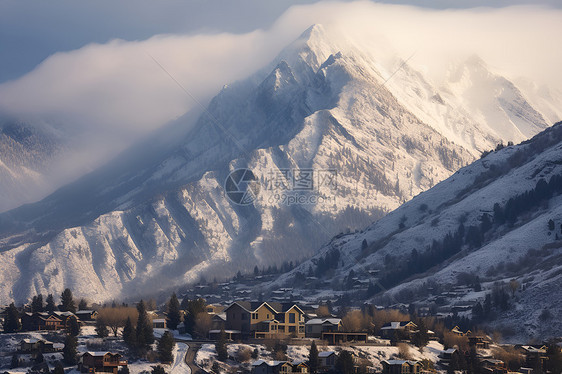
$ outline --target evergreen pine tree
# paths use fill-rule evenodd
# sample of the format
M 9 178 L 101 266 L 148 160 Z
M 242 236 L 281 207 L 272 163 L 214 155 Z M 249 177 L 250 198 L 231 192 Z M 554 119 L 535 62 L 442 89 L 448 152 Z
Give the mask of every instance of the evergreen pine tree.
M 131 348 L 135 347 L 137 342 L 136 337 L 136 332 L 131 320 L 130 317 L 128 317 L 122 332 L 123 339 L 126 344 Z
M 33 297 L 32 300 L 31 307 L 31 311 L 32 313 L 39 312 L 43 312 L 44 308 L 43 301 L 43 297 L 40 293 L 39 295 Z
M 310 371 L 312 374 L 316 374 L 318 370 L 319 362 L 319 353 L 316 345 L 314 341 L 313 340 L 310 348 L 308 360 L 308 364 Z
M 215 345 L 215 349 L 217 353 L 217 357 L 219 361 L 223 361 L 224 362 L 228 357 L 227 349 L 226 344 L 226 334 L 223 328 L 221 330 L 218 340 Z
M 59 361 L 58 360 L 55 364 L 54 370 L 53 370 L 52 374 L 64 374 L 64 368 L 61 362 Z
M 346 350 L 342 350 L 339 354 L 336 361 L 336 370 L 338 373 L 345 374 L 352 374 L 354 371 L 354 367 L 353 358 L 350 352 Z
M 63 358 L 64 362 L 68 365 L 75 365 L 77 362 L 77 346 L 78 344 L 76 336 L 70 335 L 72 334 L 67 334 L 65 338 L 63 352 Z
M 171 330 L 175 330 L 181 321 L 180 305 L 177 297 L 175 293 L 173 293 L 170 299 L 168 304 L 167 325 Z
M 158 365 L 156 366 L 154 366 L 151 373 L 154 374 L 166 374 L 165 370 L 162 366 Z
M 95 330 L 98 337 L 102 338 L 106 338 L 109 334 L 109 330 L 107 326 L 100 317 L 97 319 L 96 320 L 96 325 Z
M 88 309 L 88 305 L 86 300 L 83 298 L 81 298 L 78 306 L 78 310 L 86 310 Z
M 46 302 L 45 311 L 51 313 L 57 310 L 56 304 L 55 304 L 53 295 L 51 294 L 49 294 L 46 299 Z
M 418 330 L 414 335 L 412 341 L 418 348 L 424 347 L 428 344 L 429 340 L 428 330 L 423 319 L 420 319 L 417 325 L 418 325 Z
M 3 329 L 4 327 L 4 332 L 9 333 L 15 332 L 21 329 L 21 325 L 18 310 L 12 302 L 6 310 L 6 315 L 4 320 Z
M 10 368 L 14 369 L 15 368 L 19 367 L 20 363 L 19 358 L 19 356 L 15 353 L 12 355 Z
M 162 363 L 171 363 L 173 360 L 173 350 L 175 346 L 175 341 L 173 336 L 171 332 L 166 331 L 162 336 L 158 342 L 157 351 L 158 349 L 159 358 Z
M 154 342 L 154 338 L 152 325 L 147 313 L 145 304 L 142 299 L 137 305 L 138 317 L 136 331 L 136 340 L 138 348 L 147 348 Z
M 76 318 L 70 318 L 69 326 L 68 329 L 68 333 L 74 336 L 76 336 L 80 335 L 80 329 L 81 331 L 80 325 Z
M 76 312 L 76 308 L 72 293 L 70 289 L 66 288 L 61 295 L 61 311 L 65 312 L 68 311 L 74 313 Z

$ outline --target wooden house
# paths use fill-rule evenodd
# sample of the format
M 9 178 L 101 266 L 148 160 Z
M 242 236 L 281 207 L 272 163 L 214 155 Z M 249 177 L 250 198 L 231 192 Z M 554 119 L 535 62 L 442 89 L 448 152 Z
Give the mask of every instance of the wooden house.
M 66 328 L 65 327 L 61 318 L 54 314 L 44 313 L 29 313 L 25 312 L 21 318 L 22 330 L 27 331 L 37 331 L 50 330 L 54 331 Z
M 78 367 L 82 373 L 110 373 L 117 374 L 120 367 L 127 367 L 127 361 L 122 359 L 121 355 L 117 353 L 105 352 L 86 352 L 81 356 Z
M 227 329 L 240 331 L 243 337 L 268 338 L 297 337 L 304 337 L 305 331 L 304 313 L 297 305 L 292 303 L 262 302 L 242 302 L 235 302 L 225 309 L 226 321 L 225 325 Z
M 87 322 L 93 321 L 97 318 L 98 312 L 94 310 L 80 310 L 75 313 L 75 314 L 79 319 L 80 321 Z
M 417 326 L 414 322 L 410 321 L 404 321 L 400 322 L 390 322 L 381 327 L 380 332 L 381 337 L 389 339 L 410 339 L 413 333 L 417 331 Z
M 319 360 L 319 371 L 322 372 L 329 372 L 334 370 L 335 369 L 335 365 L 337 358 L 336 352 L 332 351 L 321 351 L 323 352 L 319 352 L 318 356 Z
M 341 319 L 337 318 L 313 318 L 305 323 L 305 336 L 308 338 L 321 338 L 323 332 L 336 332 L 342 330 L 342 324 Z
M 41 339 L 30 338 L 28 339 L 22 339 L 18 346 L 18 351 L 22 353 L 50 353 L 55 351 L 54 343 Z
M 401 360 L 383 360 L 382 363 L 383 369 L 382 374 L 414 374 L 421 373 L 422 369 L 421 363 L 419 361 Z

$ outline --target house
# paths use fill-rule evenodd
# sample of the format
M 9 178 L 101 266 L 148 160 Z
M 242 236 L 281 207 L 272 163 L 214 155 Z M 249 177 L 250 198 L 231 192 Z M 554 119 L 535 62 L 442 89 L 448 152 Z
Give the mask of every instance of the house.
M 255 302 L 239 301 L 234 303 L 225 309 L 226 319 L 225 328 L 231 330 L 236 330 L 240 331 L 243 337 L 268 338 L 297 337 L 304 337 L 305 331 L 304 313 L 296 304 L 290 303 L 264 302 Z
M 481 361 L 484 373 L 497 374 L 507 374 L 507 368 L 505 364 L 502 360 L 488 358 Z
M 166 319 L 153 319 L 152 322 L 153 328 L 160 329 L 166 329 L 167 327 L 167 323 Z
M 259 360 L 252 363 L 252 374 L 280 374 L 293 373 L 293 365 L 287 361 L 271 361 Z
M 26 331 L 57 330 L 63 329 L 65 327 L 61 318 L 54 314 L 44 313 L 31 313 L 25 312 L 21 318 L 22 330 Z
M 322 372 L 328 372 L 334 370 L 337 357 L 336 352 L 332 351 L 323 351 L 318 353 L 319 361 L 319 371 Z
M 451 329 L 451 333 L 458 336 L 463 336 L 466 334 L 458 327 L 460 326 L 456 326 Z
M 22 353 L 49 353 L 57 351 L 55 350 L 54 343 L 41 339 L 30 338 L 21 340 L 18 346 L 18 351 Z
M 423 370 L 421 364 L 419 361 L 401 360 L 383 360 L 382 363 L 383 369 L 382 374 L 412 374 L 419 373 Z
M 75 313 L 75 314 L 79 319 L 80 321 L 84 321 L 84 322 L 88 321 L 93 321 L 97 318 L 98 312 L 94 310 L 80 310 Z
M 210 304 L 206 306 L 206 312 L 209 314 L 222 314 L 225 308 L 224 306 L 215 304 Z
M 417 331 L 417 325 L 410 321 L 404 321 L 400 322 L 390 322 L 386 324 L 381 327 L 380 332 L 381 337 L 389 339 L 409 339 L 413 333 Z
M 301 362 L 299 363 L 293 363 L 292 366 L 292 372 L 295 373 L 308 373 L 310 372 L 309 367 L 305 362 Z
M 533 368 L 540 367 L 544 367 L 544 363 L 547 358 L 547 345 L 525 345 L 520 347 L 525 357 L 525 363 L 526 367 Z
M 454 355 L 458 355 L 459 354 L 456 348 L 450 348 L 449 349 L 443 350 L 441 354 L 438 356 L 444 365 L 448 366 L 452 359 Z
M 321 338 L 323 332 L 334 332 L 341 331 L 342 327 L 341 319 L 337 318 L 313 318 L 305 323 L 305 336 L 308 338 Z
M 127 361 L 122 359 L 121 355 L 117 353 L 105 352 L 86 352 L 81 356 L 78 367 L 82 373 L 110 373 L 117 374 L 120 367 L 127 367 Z
M 77 323 L 81 323 L 80 322 L 78 318 L 74 313 L 68 311 L 64 312 L 56 311 L 51 314 L 57 316 L 61 321 L 62 326 L 66 329 L 70 327 L 71 320 L 75 320 Z
M 489 347 L 491 342 L 489 338 L 483 335 L 473 335 L 471 334 L 468 336 L 469 346 L 477 348 L 486 349 L 490 348 Z
M 211 330 L 219 330 L 226 329 L 226 313 L 221 313 L 219 314 L 214 314 L 211 319 Z

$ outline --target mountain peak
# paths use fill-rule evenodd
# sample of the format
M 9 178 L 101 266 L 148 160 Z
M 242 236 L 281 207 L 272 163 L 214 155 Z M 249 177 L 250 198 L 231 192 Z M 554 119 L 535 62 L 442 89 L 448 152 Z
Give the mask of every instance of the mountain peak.
M 339 51 L 328 31 L 325 27 L 316 23 L 303 32 L 299 38 L 283 50 L 278 57 L 277 62 L 284 60 L 296 71 L 308 70 L 312 69 L 315 73 L 329 56 Z

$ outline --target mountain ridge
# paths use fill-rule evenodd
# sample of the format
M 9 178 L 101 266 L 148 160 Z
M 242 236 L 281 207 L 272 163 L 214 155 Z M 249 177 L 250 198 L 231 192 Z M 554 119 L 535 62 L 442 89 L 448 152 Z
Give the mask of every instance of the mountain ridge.
M 22 207 L 0 215 L 0 267 L 11 271 L 1 279 L 8 286 L 0 292 L 0 299 L 16 298 L 20 301 L 36 293 L 59 292 L 60 287 L 72 287 L 77 294 L 100 300 L 136 293 L 149 283 L 153 289 L 191 282 L 212 273 L 228 274 L 257 265 L 261 266 L 290 259 L 304 259 L 344 226 L 360 228 L 472 161 L 481 148 L 462 146 L 447 138 L 440 127 L 419 119 L 424 107 L 434 117 L 435 95 L 441 92 L 411 68 L 396 71 L 397 84 L 383 80 L 374 63 L 359 51 L 349 51 L 330 41 L 329 32 L 320 26 L 313 26 L 275 59 L 270 66 L 246 80 L 225 87 L 199 116 L 191 112 L 178 120 L 146 143 L 116 160 L 115 164 L 99 169 L 38 203 Z M 253 169 L 262 181 L 270 172 L 276 175 L 284 171 L 298 172 L 306 168 L 319 172 L 337 170 L 337 191 L 323 184 L 301 195 L 305 198 L 323 197 L 326 203 L 289 205 L 277 198 L 283 191 L 262 188 L 258 200 L 251 206 L 237 206 L 223 193 L 224 182 L 231 171 L 240 168 Z M 464 117 L 465 109 L 448 104 L 448 117 L 465 122 L 464 131 L 482 134 L 479 147 L 493 147 L 500 139 L 482 124 L 469 126 L 474 121 Z M 407 103 L 404 97 L 413 93 L 417 98 Z

